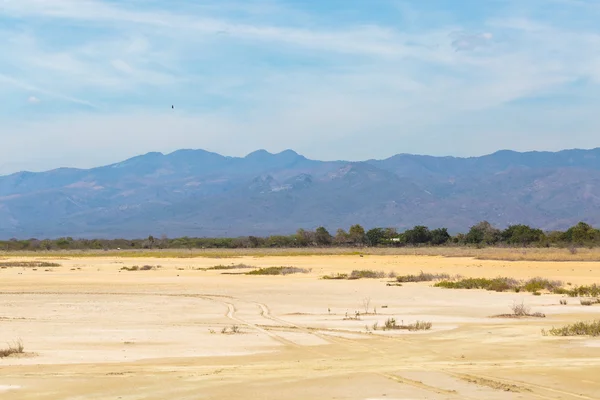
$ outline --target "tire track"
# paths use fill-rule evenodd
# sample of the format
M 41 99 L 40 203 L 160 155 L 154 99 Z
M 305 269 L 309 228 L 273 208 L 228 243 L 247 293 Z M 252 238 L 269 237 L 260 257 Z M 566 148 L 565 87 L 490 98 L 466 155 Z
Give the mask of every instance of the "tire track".
M 525 389 L 529 394 L 542 399 L 553 400 L 557 398 L 556 395 L 566 396 L 579 399 L 590 400 L 595 400 L 597 399 L 584 395 L 575 393 L 552 388 L 528 382 L 524 382 L 517 380 L 487 376 L 479 373 L 473 374 L 456 373 L 449 371 L 440 371 L 456 378 L 477 384 L 478 380 L 480 385 L 491 387 L 487 382 L 495 383 L 503 385 L 513 386 L 521 389 Z M 553 393 L 547 395 L 543 394 L 543 392 L 548 392 Z

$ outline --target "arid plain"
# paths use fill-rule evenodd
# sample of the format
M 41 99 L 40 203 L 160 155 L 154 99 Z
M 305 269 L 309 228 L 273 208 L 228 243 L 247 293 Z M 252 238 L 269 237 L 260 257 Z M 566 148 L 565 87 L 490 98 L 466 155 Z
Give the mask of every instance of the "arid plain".
M 325 280 L 322 276 L 349 273 L 354 270 L 372 270 L 404 275 L 422 272 L 478 277 L 547 278 L 573 286 L 600 283 L 600 261 L 512 261 L 402 254 L 290 255 L 275 253 L 264 255 L 226 254 L 220 257 L 126 257 L 112 251 L 104 255 L 50 254 L 22 257 L 8 255 L 0 258 L 1 264 L 43 262 L 60 264 L 52 267 L 6 266 L 0 269 L 0 345 L 21 339 L 25 352 L 0 359 L 0 399 L 43 399 L 64 400 L 95 399 L 399 399 L 600 399 L 600 338 L 544 336 L 541 330 L 600 318 L 600 304 L 584 307 L 576 296 L 436 288 L 431 282 L 397 284 L 394 278 Z M 257 267 L 283 266 L 303 268 L 311 271 L 280 276 L 244 275 L 252 269 L 212 270 L 208 267 L 241 264 Z M 391 317 L 404 326 L 423 320 L 432 324 L 430 330 L 381 329 Z M 510 313 L 513 304 L 523 304 L 546 318 L 497 316 Z M 146 265 L 155 267 L 148 270 L 129 270 Z

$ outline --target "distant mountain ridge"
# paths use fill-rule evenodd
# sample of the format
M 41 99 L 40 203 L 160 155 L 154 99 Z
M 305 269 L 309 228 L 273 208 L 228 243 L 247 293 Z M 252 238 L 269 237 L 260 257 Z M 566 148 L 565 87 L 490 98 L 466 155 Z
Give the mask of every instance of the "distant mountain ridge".
M 401 230 L 420 224 L 432 227 L 447 227 L 451 232 L 464 231 L 479 221 L 486 220 L 500 227 L 516 223 L 524 223 L 547 230 L 564 229 L 580 221 L 600 224 L 600 148 L 586 150 L 565 150 L 557 152 L 519 152 L 504 150 L 480 157 L 462 158 L 399 154 L 386 159 L 357 162 L 311 160 L 291 150 L 273 154 L 260 149 L 243 157 L 230 157 L 207 151 L 185 149 L 166 154 L 152 152 L 109 165 L 88 169 L 61 168 L 39 173 L 22 172 L 0 177 L 0 238 L 113 237 L 139 237 L 164 234 L 171 236 L 226 236 L 288 234 L 299 228 L 312 229 L 322 225 L 333 231 L 358 223 L 368 228 L 376 226 L 395 227 Z

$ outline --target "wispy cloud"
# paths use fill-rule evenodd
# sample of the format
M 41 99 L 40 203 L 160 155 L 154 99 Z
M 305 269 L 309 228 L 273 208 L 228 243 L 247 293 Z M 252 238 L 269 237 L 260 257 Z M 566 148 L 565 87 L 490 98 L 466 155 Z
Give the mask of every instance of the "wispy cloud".
M 478 154 L 506 147 L 518 149 L 583 146 L 595 143 L 590 133 L 600 128 L 591 110 L 600 105 L 597 85 L 600 81 L 600 36 L 592 23 L 600 16 L 596 2 L 581 0 L 474 2 L 449 8 L 440 2 L 421 2 L 416 0 L 346 1 L 341 8 L 325 2 L 276 0 L 249 2 L 231 1 L 188 1 L 156 2 L 96 0 L 5 0 L 0 7 L 0 45 L 7 56 L 0 59 L 0 88 L 0 99 L 15 111 L 0 113 L 3 143 L 0 154 L 8 163 L 26 141 L 39 143 L 39 147 L 29 148 L 32 160 L 47 151 L 61 152 L 61 164 L 89 166 L 152 150 L 167 151 L 182 147 L 201 147 L 237 156 L 261 147 L 275 151 L 292 147 L 312 157 L 357 159 L 388 156 L 396 152 Z M 578 135 L 561 135 L 557 127 L 566 127 L 576 114 Z M 44 99 L 37 107 L 19 108 L 24 99 Z M 31 162 L 31 169 L 57 166 L 49 162 Z

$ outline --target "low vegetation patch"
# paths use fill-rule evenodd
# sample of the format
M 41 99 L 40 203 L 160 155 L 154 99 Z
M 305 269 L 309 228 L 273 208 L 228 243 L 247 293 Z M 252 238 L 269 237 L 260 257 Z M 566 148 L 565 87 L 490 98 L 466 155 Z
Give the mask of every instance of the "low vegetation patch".
M 600 287 L 596 284 L 586 286 L 581 286 L 575 287 L 571 289 L 564 289 L 562 294 L 566 294 L 572 297 L 600 297 Z
M 144 271 L 155 270 L 161 268 L 161 266 L 159 265 L 155 266 L 151 265 L 145 265 L 141 267 L 135 265 L 131 267 L 129 267 L 125 266 L 121 268 L 121 270 L 130 271 Z
M 198 270 L 206 271 L 211 270 L 226 270 L 245 269 L 249 269 L 256 268 L 258 267 L 247 265 L 248 264 L 239 263 L 241 264 L 231 265 L 217 265 L 212 267 L 206 268 L 198 268 Z
M 376 322 L 372 327 L 374 331 L 379 329 L 384 331 L 389 330 L 407 330 L 411 331 L 430 330 L 432 326 L 432 322 L 421 321 L 417 321 L 413 324 L 405 325 L 402 320 L 402 323 L 398 325 L 395 318 L 388 318 L 383 325 L 380 329 L 378 325 Z
M 35 268 L 46 267 L 60 267 L 61 264 L 49 262 L 31 261 L 9 261 L 7 262 L 0 262 L 0 267 L 4 268 L 15 267 Z
M 591 306 L 595 304 L 600 304 L 600 299 L 596 298 L 592 299 L 580 299 L 580 304 L 584 306 Z
M 366 270 L 354 270 L 349 274 L 340 274 L 340 273 L 329 275 L 323 276 L 322 279 L 343 280 L 369 279 L 379 279 L 384 278 L 387 276 L 392 277 L 396 274 L 392 272 L 387 275 L 384 271 Z
M 468 278 L 456 281 L 444 280 L 433 285 L 437 287 L 451 289 L 482 289 L 500 292 L 507 291 L 519 287 L 519 282 L 513 278 L 499 277 L 494 279 L 482 278 Z
M 509 314 L 500 314 L 493 317 L 500 318 L 519 318 L 528 317 L 545 318 L 545 314 L 538 312 L 530 313 L 530 307 L 521 302 L 522 303 L 515 303 L 510 307 L 513 313 Z
M 22 340 L 18 340 L 8 344 L 8 347 L 4 348 L 5 349 L 0 349 L 0 358 L 3 358 L 11 356 L 17 354 L 23 354 L 24 352 L 24 346 Z
M 444 280 L 433 285 L 436 287 L 451 289 L 482 289 L 491 291 L 502 292 L 508 291 L 521 292 L 521 291 L 533 293 L 535 295 L 541 295 L 541 290 L 545 290 L 557 294 L 566 294 L 571 291 L 562 287 L 562 282 L 550 280 L 538 277 L 530 279 L 526 281 L 520 281 L 513 278 L 501 277 L 491 279 L 485 278 L 469 278 L 458 280 Z
M 322 277 L 322 279 L 331 280 L 344 280 L 348 279 L 348 274 L 344 274 L 338 273 L 336 274 L 326 275 Z
M 542 334 L 545 336 L 590 336 L 595 337 L 600 336 L 600 319 L 592 322 L 579 322 L 572 324 L 559 328 L 553 328 L 549 330 L 542 330 Z
M 451 280 L 450 275 L 445 273 L 438 274 L 428 273 L 422 271 L 417 275 L 411 275 L 397 276 L 397 281 L 401 283 L 418 282 L 427 282 L 443 280 Z
M 312 269 L 308 269 L 295 267 L 267 267 L 265 268 L 260 268 L 260 269 L 247 272 L 245 275 L 284 275 L 300 273 L 310 273 Z
M 221 334 L 236 334 L 243 333 L 238 325 L 233 325 L 230 327 L 223 327 L 221 331 Z

